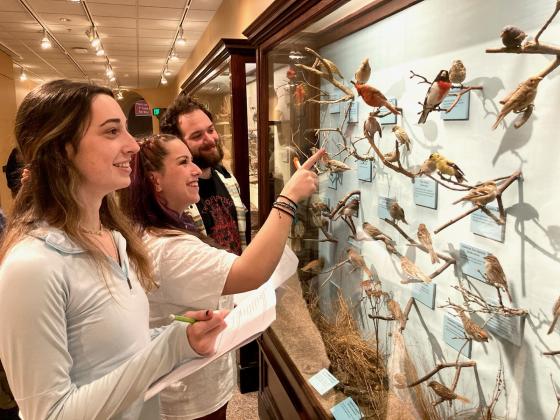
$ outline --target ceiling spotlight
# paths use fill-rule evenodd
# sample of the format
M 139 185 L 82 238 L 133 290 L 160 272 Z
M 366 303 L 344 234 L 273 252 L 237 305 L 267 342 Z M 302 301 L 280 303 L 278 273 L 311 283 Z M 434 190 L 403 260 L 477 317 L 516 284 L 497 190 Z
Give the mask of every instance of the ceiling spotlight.
M 92 38 L 91 43 L 92 47 L 97 48 L 100 44 L 100 40 L 97 34 L 94 34 L 93 39 Z
M 68 0 L 69 2 L 74 3 L 79 3 L 82 1 L 80 0 Z
M 166 85 L 168 82 L 166 78 L 165 79 L 165 75 L 163 75 L 162 74 L 161 79 L 160 81 L 162 85 Z
M 43 34 L 44 35 L 41 41 L 41 48 L 44 49 L 48 49 L 52 47 L 52 46 L 51 42 L 47 34 L 46 29 L 45 31 L 44 29 Z
M 168 76 L 172 75 L 172 73 L 169 69 L 167 65 L 164 71 L 164 75 L 167 76 Z
M 289 59 L 294 60 L 300 60 L 304 58 L 303 54 L 301 52 L 297 51 L 290 51 L 289 55 Z
M 20 79 L 22 81 L 24 81 L 28 79 L 26 74 L 23 68 L 21 68 Z
M 170 60 L 175 61 L 177 61 L 179 59 L 175 51 L 175 49 L 172 49 L 170 57 Z
M 182 25 L 179 30 L 178 38 L 176 40 L 176 44 L 180 46 L 184 46 L 186 44 L 186 40 L 184 38 L 183 34 L 183 30 Z
M 110 77 L 109 80 L 111 82 L 115 82 L 116 80 L 116 79 L 115 75 L 114 75 Z
M 96 49 L 96 54 L 97 56 L 101 56 L 105 55 L 105 53 L 104 49 L 100 46 Z

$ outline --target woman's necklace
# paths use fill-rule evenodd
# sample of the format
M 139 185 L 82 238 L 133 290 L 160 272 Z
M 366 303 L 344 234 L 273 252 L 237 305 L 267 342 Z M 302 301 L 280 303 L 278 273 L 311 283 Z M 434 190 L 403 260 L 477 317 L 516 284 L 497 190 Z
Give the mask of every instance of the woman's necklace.
M 85 233 L 100 236 L 102 236 L 105 229 L 103 225 L 101 224 L 100 223 L 100 228 L 97 230 L 92 230 L 81 227 L 79 228 Z

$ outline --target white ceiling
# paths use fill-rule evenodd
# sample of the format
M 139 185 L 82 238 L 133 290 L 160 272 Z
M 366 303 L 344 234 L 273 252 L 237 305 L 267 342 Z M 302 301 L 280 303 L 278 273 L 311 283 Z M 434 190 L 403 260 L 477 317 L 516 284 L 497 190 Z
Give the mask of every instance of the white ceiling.
M 174 39 L 185 7 L 190 3 L 183 26 L 186 45 L 175 47 L 180 60 L 168 62 L 172 75 L 167 79 L 173 79 L 190 54 L 220 4 L 222 0 L 82 0 L 87 4 L 97 29 L 106 54 L 116 75 L 118 84 L 122 88 L 153 88 L 158 86 L 161 73 Z M 0 48 L 28 70 L 28 76 L 39 81 L 46 81 L 57 78 L 68 78 L 78 80 L 90 80 L 99 84 L 109 85 L 105 72 L 105 57 L 97 57 L 85 33 L 90 24 L 82 4 L 64 0 L 24 0 L 84 71 L 85 75 L 78 68 L 53 42 L 53 47 L 47 50 L 41 49 L 42 27 L 18 0 L 0 0 Z M 81 54 L 72 50 L 77 47 L 87 48 L 87 53 Z M 71 20 L 62 23 L 61 18 Z M 116 87 L 115 83 L 110 83 L 111 87 Z

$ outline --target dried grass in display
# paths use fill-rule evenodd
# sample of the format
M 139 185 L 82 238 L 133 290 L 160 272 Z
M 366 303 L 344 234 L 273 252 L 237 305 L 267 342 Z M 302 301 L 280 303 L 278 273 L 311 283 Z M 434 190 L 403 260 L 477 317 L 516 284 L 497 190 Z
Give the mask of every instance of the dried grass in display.
M 339 389 L 347 395 L 352 397 L 359 406 L 366 419 L 385 419 L 387 406 L 387 391 L 386 386 L 387 380 L 383 360 L 377 355 L 373 341 L 362 339 L 359 329 L 343 296 L 339 295 L 336 304 L 336 313 L 332 320 L 328 320 L 320 313 L 316 299 L 312 300 L 310 304 L 310 312 L 321 333 L 328 356 L 331 362 L 331 371 L 340 381 Z

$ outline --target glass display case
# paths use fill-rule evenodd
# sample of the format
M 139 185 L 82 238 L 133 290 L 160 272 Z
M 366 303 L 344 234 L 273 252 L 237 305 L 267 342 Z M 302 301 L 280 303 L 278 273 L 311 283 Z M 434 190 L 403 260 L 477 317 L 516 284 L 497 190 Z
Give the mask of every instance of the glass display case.
M 300 203 L 291 236 L 291 246 L 300 259 L 298 282 L 309 316 L 320 335 L 324 348 L 313 350 L 316 357 L 327 356 L 328 364 L 310 367 L 295 361 L 308 344 L 308 335 L 289 322 L 281 326 L 296 298 L 279 303 L 280 320 L 261 340 L 261 418 L 287 418 L 295 412 L 303 418 L 439 419 L 480 418 L 550 419 L 560 414 L 559 328 L 552 323 L 560 316 L 560 221 L 557 214 L 560 198 L 554 181 L 560 174 L 555 116 L 560 106 L 560 47 L 553 44 L 560 34 L 559 4 L 552 0 L 509 0 L 453 2 L 442 0 L 416 1 L 307 2 L 308 9 L 274 33 L 259 38 L 256 23 L 246 33 L 258 40 L 260 168 L 261 219 L 297 166 L 321 147 L 327 151 L 315 168 L 320 180 L 318 193 L 308 202 Z

